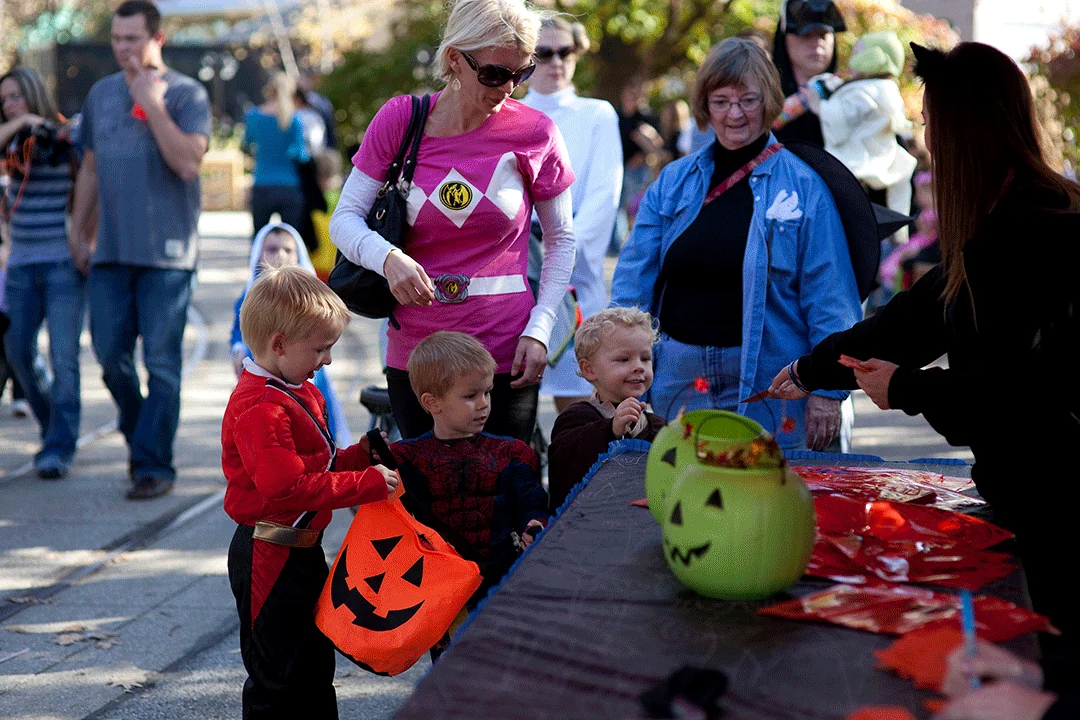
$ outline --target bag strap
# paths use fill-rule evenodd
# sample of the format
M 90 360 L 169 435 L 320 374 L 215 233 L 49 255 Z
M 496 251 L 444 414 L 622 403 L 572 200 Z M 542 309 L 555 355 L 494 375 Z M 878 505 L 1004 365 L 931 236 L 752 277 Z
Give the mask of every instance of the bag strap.
M 703 209 L 748 176 L 758 167 L 784 147 L 781 143 L 777 142 L 766 147 L 754 158 L 740 168 L 706 195 L 702 204 Z M 658 284 L 654 291 L 654 316 L 659 317 L 662 301 L 666 288 L 666 284 Z
M 427 118 L 430 110 L 430 103 L 431 99 L 430 95 L 425 95 L 420 102 L 419 115 L 417 125 L 409 154 L 405 161 L 403 180 L 406 185 L 411 185 L 418 158 L 418 152 Z
M 703 209 L 727 191 L 747 177 L 751 172 L 782 149 L 783 145 L 778 142 L 772 144 L 765 148 L 754 158 L 740 168 L 706 195 L 702 205 Z
M 336 457 L 337 447 L 333 437 L 328 428 L 328 421 L 326 426 L 318 420 L 301 398 L 285 385 L 276 379 L 268 378 L 267 384 L 286 394 L 296 402 L 304 411 L 316 426 L 331 450 L 331 464 Z
M 409 124 L 394 159 L 388 168 L 385 185 L 392 186 L 397 183 L 406 159 L 406 154 L 409 152 L 418 123 L 420 102 L 416 96 L 411 96 L 412 107 Z
M 426 509 L 419 506 L 415 499 L 402 485 L 401 499 L 403 505 L 418 521 L 434 530 L 464 558 L 477 564 L 482 575 L 487 565 L 479 559 L 476 549 L 464 536 Z M 370 450 L 377 454 L 381 464 L 391 470 L 398 470 L 399 468 L 389 447 L 385 441 L 380 430 L 374 429 L 367 433 Z M 374 462 L 375 458 L 371 456 L 370 461 Z

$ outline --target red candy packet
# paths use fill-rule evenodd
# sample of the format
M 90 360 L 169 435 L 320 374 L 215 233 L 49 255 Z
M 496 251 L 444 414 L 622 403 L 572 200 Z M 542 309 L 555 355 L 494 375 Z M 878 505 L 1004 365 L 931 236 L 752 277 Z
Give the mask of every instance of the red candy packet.
M 847 720 L 916 720 L 915 716 L 906 709 L 901 707 L 879 706 L 874 706 L 860 709 L 848 717 Z
M 133 106 L 131 113 L 131 116 L 139 120 L 146 122 L 147 118 L 145 111 L 137 102 Z
M 893 583 L 925 583 L 948 587 L 976 590 L 991 582 L 1008 576 L 1016 569 L 1011 555 L 986 551 L 970 551 L 959 553 L 949 550 L 937 550 L 924 544 L 909 541 L 884 542 L 871 537 L 862 537 L 854 534 L 835 536 L 819 534 L 807 571 L 809 575 L 857 585 L 872 584 L 882 581 Z
M 1013 537 L 1013 533 L 974 517 L 937 508 L 887 501 L 866 501 L 833 494 L 819 496 L 814 499 L 818 530 L 826 535 L 843 535 L 853 533 L 889 542 L 909 541 L 937 548 L 960 551 L 983 550 Z
M 820 592 L 760 609 L 759 614 L 797 620 L 819 621 L 880 634 L 901 635 L 922 628 L 959 627 L 959 600 L 957 596 L 909 586 L 885 585 L 858 587 L 841 584 Z M 979 596 L 974 603 L 977 633 L 989 641 L 1000 642 L 1024 633 L 1034 631 L 1057 633 L 1047 618 L 998 598 Z
M 986 505 L 985 501 L 961 493 L 973 487 L 973 482 L 964 478 L 952 478 L 925 471 L 892 469 L 805 466 L 793 467 L 814 495 L 838 493 L 867 500 L 889 500 L 908 503 L 928 504 L 944 509 L 956 510 L 962 508 Z

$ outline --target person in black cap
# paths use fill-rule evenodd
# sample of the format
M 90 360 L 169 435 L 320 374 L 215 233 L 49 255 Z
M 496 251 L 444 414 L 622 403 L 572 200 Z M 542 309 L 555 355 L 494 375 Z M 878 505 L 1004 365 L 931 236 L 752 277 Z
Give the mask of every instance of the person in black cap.
M 773 61 L 780 73 L 782 90 L 786 98 L 795 95 L 815 77 L 824 73 L 835 73 L 837 66 L 835 33 L 847 30 L 843 17 L 832 0 L 786 0 L 782 7 L 773 47 Z M 776 136 L 783 143 L 798 141 L 825 147 L 820 121 L 812 106 L 808 111 L 786 123 L 782 128 L 776 130 Z

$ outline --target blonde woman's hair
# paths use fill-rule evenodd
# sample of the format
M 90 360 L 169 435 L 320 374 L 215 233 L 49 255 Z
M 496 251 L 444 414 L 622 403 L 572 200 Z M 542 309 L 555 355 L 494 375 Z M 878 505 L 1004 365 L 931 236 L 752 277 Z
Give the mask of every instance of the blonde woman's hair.
M 269 101 L 276 101 L 277 107 L 276 116 L 280 130 L 284 132 L 288 130 L 292 122 L 295 112 L 295 105 L 296 81 L 284 72 L 275 72 L 270 81 L 264 88 L 264 98 Z
M 591 46 L 589 37 L 583 24 L 579 22 L 572 22 L 564 16 L 556 15 L 544 19 L 541 24 L 541 29 L 552 29 L 567 32 L 571 36 L 575 51 L 579 55 L 587 53 Z
M 766 52 L 754 40 L 738 37 L 731 37 L 710 48 L 696 75 L 691 97 L 691 111 L 700 130 L 709 127 L 709 95 L 716 90 L 732 85 L 746 86 L 748 79 L 760 87 L 764 103 L 763 120 L 767 131 L 782 111 L 784 100 L 779 73 Z
M 312 273 L 298 266 L 264 269 L 242 302 L 240 313 L 240 327 L 243 341 L 253 350 L 264 350 L 274 334 L 281 331 L 289 342 L 309 336 L 314 329 L 331 325 L 345 326 L 350 320 L 350 313 L 340 298 Z
M 454 77 L 449 64 L 448 52 L 452 48 L 469 53 L 491 47 L 515 47 L 530 56 L 535 50 L 541 23 L 550 17 L 554 17 L 555 13 L 539 9 L 524 0 L 458 0 L 454 4 L 436 55 L 435 75 L 447 83 Z
M 407 369 L 412 390 L 418 399 L 425 393 L 430 393 L 437 398 L 442 398 L 449 392 L 458 378 L 474 373 L 493 374 L 497 371 L 497 364 L 488 350 L 476 339 L 462 332 L 448 331 L 437 331 L 420 342 L 409 355 Z
M 650 314 L 633 307 L 613 307 L 601 311 L 584 320 L 575 333 L 574 340 L 575 355 L 578 361 L 592 359 L 607 338 L 617 329 L 639 329 L 651 334 L 654 345 L 659 339 L 655 322 Z

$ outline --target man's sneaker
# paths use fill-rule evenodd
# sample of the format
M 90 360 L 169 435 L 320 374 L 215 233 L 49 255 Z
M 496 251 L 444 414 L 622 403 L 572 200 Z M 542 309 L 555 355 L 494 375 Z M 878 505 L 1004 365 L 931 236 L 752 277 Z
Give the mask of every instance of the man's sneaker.
M 133 488 L 126 493 L 127 500 L 141 500 L 157 498 L 170 492 L 173 487 L 173 481 L 164 478 L 148 477 L 137 480 Z
M 23 399 L 19 399 L 17 400 L 13 400 L 11 406 L 11 416 L 17 418 L 25 418 L 30 416 L 31 412 L 31 408 L 27 400 Z

